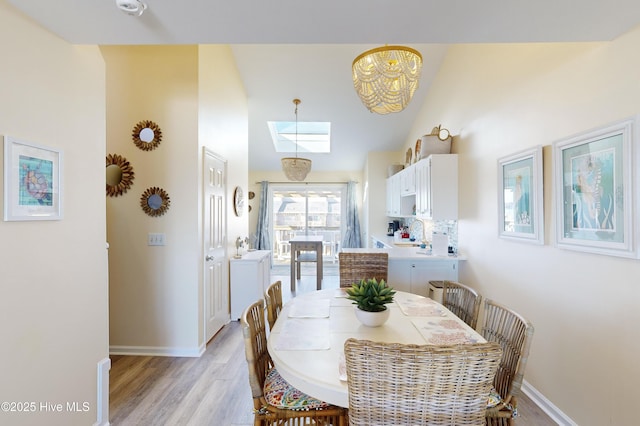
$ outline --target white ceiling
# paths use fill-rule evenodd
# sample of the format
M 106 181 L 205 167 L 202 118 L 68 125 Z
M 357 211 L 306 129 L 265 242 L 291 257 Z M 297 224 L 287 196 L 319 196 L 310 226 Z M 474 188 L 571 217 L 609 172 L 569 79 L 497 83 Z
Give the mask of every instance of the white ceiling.
M 280 154 L 275 153 L 266 124 L 270 120 L 295 120 L 293 98 L 300 98 L 299 121 L 332 121 L 332 154 L 311 154 L 314 171 L 359 170 L 364 164 L 364 152 L 374 150 L 397 150 L 401 148 L 424 100 L 430 82 L 436 74 L 450 43 L 475 43 L 591 41 L 609 41 L 635 27 L 640 21 L 640 0 L 483 0 L 325 0 L 321 2 L 306 0 L 147 0 L 148 8 L 141 17 L 128 16 L 117 9 L 114 0 L 6 0 L 44 27 L 73 44 L 231 44 L 249 99 L 250 170 L 278 170 Z M 356 97 L 351 80 L 351 61 L 362 51 L 382 44 L 405 44 L 421 51 L 425 64 L 420 86 L 408 108 L 397 114 L 379 115 L 369 113 Z M 441 123 L 424 123 L 424 132 Z

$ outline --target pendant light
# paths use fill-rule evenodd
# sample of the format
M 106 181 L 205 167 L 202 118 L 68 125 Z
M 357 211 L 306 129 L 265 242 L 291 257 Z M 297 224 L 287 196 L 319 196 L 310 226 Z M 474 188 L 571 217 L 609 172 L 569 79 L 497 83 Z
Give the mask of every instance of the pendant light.
M 281 159 L 282 169 L 287 178 L 288 179 L 294 181 L 303 181 L 311 170 L 312 160 L 304 158 L 299 158 L 297 153 L 298 149 L 298 105 L 302 102 L 298 99 L 294 99 L 293 102 L 295 106 L 295 115 L 296 119 L 295 124 L 295 157 L 286 157 Z
M 352 76 L 355 89 L 362 102 L 370 112 L 381 114 L 400 112 L 409 104 L 415 91 L 418 87 L 422 65 L 422 55 L 417 51 L 411 48 L 402 46 L 383 46 L 361 53 L 352 63 Z

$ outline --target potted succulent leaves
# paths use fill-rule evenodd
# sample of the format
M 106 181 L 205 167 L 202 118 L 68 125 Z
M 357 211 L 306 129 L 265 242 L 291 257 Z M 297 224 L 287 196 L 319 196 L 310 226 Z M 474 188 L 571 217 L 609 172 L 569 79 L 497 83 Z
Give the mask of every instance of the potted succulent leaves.
M 395 291 L 392 287 L 388 286 L 384 280 L 377 281 L 374 277 L 373 279 L 363 279 L 358 283 L 354 283 L 351 288 L 346 288 L 347 298 L 353 301 L 356 306 L 355 311 L 356 317 L 365 325 L 375 327 L 384 324 L 389 316 L 389 310 L 386 305 L 393 302 Z

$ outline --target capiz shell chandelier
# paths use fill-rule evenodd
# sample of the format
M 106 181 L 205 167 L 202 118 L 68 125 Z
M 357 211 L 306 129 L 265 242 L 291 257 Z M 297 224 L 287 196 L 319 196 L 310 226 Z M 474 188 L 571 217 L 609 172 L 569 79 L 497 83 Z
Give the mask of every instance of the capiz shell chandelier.
M 410 102 L 415 91 L 418 87 L 422 66 L 422 55 L 417 51 L 411 48 L 402 46 L 384 46 L 367 51 L 361 54 L 353 60 L 352 69 L 354 87 L 363 104 L 372 112 L 380 114 L 385 114 L 402 111 Z
M 286 157 L 281 159 L 282 169 L 288 179 L 294 181 L 303 181 L 311 170 L 312 163 L 310 159 L 302 158 L 298 158 L 297 152 L 298 148 L 298 105 L 302 102 L 298 99 L 294 99 L 293 102 L 295 105 L 295 115 L 296 119 L 295 124 L 295 149 L 296 157 Z

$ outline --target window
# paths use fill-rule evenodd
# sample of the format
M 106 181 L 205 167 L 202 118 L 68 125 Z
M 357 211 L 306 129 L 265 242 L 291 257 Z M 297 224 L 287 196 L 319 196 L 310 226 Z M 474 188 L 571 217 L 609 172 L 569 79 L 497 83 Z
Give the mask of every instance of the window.
M 274 262 L 279 263 L 290 263 L 289 240 L 296 235 L 321 235 L 323 239 L 323 257 L 328 260 L 335 260 L 339 250 L 343 235 L 342 218 L 345 213 L 346 203 L 344 199 L 346 195 L 346 185 L 340 184 L 311 185 L 306 184 L 273 184 L 270 188 L 273 209 L 271 221 L 272 227 L 271 231 L 273 244 Z
M 298 152 L 323 153 L 330 153 L 330 122 L 298 122 L 297 145 Z M 287 153 L 291 153 L 296 151 L 296 122 L 273 122 L 269 121 L 268 125 L 276 152 Z

